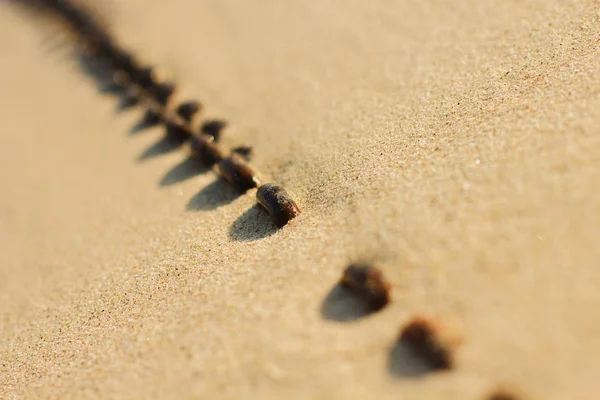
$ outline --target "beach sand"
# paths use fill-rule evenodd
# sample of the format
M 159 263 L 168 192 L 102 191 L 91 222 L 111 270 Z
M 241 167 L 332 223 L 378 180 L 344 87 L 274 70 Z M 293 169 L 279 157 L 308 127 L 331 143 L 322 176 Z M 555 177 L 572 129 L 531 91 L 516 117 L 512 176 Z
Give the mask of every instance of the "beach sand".
M 161 128 L 131 132 L 142 113 L 141 109 L 119 110 L 119 102 L 99 87 L 54 27 L 26 15 L 6 1 L 0 4 L 0 161 L 0 398 L 397 399 L 483 399 L 491 388 L 502 386 L 536 399 L 598 399 L 600 362 L 600 267 L 600 3 L 596 0 L 433 0 L 415 1 L 313 0 L 305 1 L 217 0 L 189 1 L 125 0 L 97 6 L 121 42 L 181 84 L 182 97 L 201 100 L 206 118 L 223 118 L 231 122 L 223 139 L 224 146 L 251 145 L 264 180 L 278 182 L 293 194 L 304 213 L 283 229 L 277 231 L 251 195 L 238 196 L 211 171 L 196 170 L 188 160 L 188 148 L 166 149 Z M 413 364 L 393 350 L 400 329 L 413 315 L 432 315 L 457 327 L 463 337 L 453 370 L 416 376 Z M 357 319 L 335 287 L 344 268 L 357 260 L 379 265 L 393 286 L 392 303 L 380 312 Z

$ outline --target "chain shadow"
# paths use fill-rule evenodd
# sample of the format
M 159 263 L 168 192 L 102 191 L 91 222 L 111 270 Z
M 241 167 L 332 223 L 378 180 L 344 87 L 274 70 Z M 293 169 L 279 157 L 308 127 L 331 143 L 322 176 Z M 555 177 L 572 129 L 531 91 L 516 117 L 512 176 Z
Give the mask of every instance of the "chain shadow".
M 148 111 L 130 128 L 129 133 L 131 135 L 135 135 L 149 129 L 157 126 L 161 124 L 160 121 L 154 120 L 148 116 Z
M 211 169 L 205 166 L 192 156 L 190 156 L 183 161 L 177 164 L 164 175 L 158 184 L 163 187 L 170 186 L 207 172 Z
M 142 162 L 152 158 L 167 154 L 178 149 L 183 145 L 184 141 L 175 141 L 166 136 L 163 137 L 146 149 L 143 153 L 138 156 L 137 161 Z
M 218 178 L 204 188 L 190 199 L 186 207 L 187 212 L 188 211 L 206 210 L 204 211 L 212 210 L 225 205 L 229 204 L 241 196 L 241 194 L 230 186 L 227 182 L 220 178 Z
M 118 101 L 115 112 L 118 114 L 134 108 L 140 104 L 140 99 L 136 93 L 129 92 L 122 86 L 114 82 L 113 73 L 92 56 L 77 50 L 74 50 L 73 58 L 75 58 L 80 71 L 83 74 L 94 82 L 99 93 L 105 95 L 113 95 Z
M 341 322 L 348 322 L 357 320 L 368 316 L 373 313 L 361 299 L 352 292 L 352 291 L 340 284 L 337 284 L 332 288 L 323 301 L 321 307 L 321 315 L 323 319 Z
M 233 222 L 229 229 L 229 239 L 236 241 L 254 241 L 262 239 L 272 235 L 279 229 L 264 209 L 256 203 Z
M 117 106 L 117 112 L 119 113 L 124 112 L 137 106 L 140 104 L 140 99 L 137 95 L 128 93 L 124 93 L 119 96 L 119 102 Z
M 80 72 L 94 82 L 99 93 L 104 94 L 113 95 L 121 98 L 125 93 L 124 88 L 113 81 L 113 73 L 90 54 L 87 54 L 79 50 L 74 50 L 73 57 L 77 62 Z
M 422 358 L 411 349 L 409 345 L 398 340 L 390 350 L 388 357 L 388 372 L 393 376 L 400 379 L 407 378 L 422 378 L 428 375 L 441 372 L 439 370 Z

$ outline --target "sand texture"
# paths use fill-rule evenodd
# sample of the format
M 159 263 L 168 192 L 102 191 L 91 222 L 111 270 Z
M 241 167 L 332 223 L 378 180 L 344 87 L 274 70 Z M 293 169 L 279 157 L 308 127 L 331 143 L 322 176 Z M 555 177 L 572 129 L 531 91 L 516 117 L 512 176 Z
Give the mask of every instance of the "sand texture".
M 206 118 L 224 118 L 231 122 L 223 138 L 224 146 L 252 145 L 255 151 L 253 162 L 266 180 L 283 184 L 304 211 L 300 217 L 278 231 L 251 195 L 237 196 L 213 171 L 200 170 L 187 160 L 188 148 L 168 149 L 161 128 L 132 130 L 143 114 L 140 109 L 119 110 L 119 101 L 102 89 L 55 27 L 30 17 L 6 0 L 0 3 L 0 255 L 0 399 L 152 399 L 484 399 L 489 389 L 501 385 L 532 399 L 599 399 L 600 387 L 600 4 L 599 0 L 169 0 L 121 0 L 97 6 L 120 41 L 181 84 L 182 97 L 201 100 Z M 457 326 L 464 336 L 452 371 L 418 375 L 412 362 L 393 351 L 400 327 L 414 315 L 430 314 Z M 392 304 L 376 314 L 358 317 L 335 287 L 344 268 L 355 260 L 378 264 L 393 286 Z

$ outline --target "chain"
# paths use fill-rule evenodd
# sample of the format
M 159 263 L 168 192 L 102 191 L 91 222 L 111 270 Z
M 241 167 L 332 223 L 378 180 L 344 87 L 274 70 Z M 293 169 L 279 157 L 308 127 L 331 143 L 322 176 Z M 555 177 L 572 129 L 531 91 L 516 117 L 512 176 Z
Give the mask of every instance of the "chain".
M 127 101 L 132 105 L 142 105 L 146 110 L 143 121 L 143 126 L 164 125 L 167 139 L 172 143 L 181 144 L 188 142 L 194 160 L 207 167 L 217 166 L 214 170 L 240 193 L 245 193 L 252 189 L 257 189 L 256 200 L 271 216 L 278 227 L 282 227 L 301 213 L 300 209 L 287 192 L 280 186 L 270 183 L 263 183 L 255 169 L 249 164 L 250 148 L 245 146 L 238 147 L 227 153 L 218 143 L 219 137 L 226 123 L 218 120 L 205 121 L 198 130 L 193 124 L 194 118 L 202 107 L 198 101 L 187 101 L 176 106 L 172 105 L 177 86 L 173 83 L 159 79 L 154 68 L 140 64 L 130 52 L 120 46 L 115 39 L 94 17 L 90 12 L 68 0 L 28 0 L 39 10 L 58 18 L 75 36 L 85 50 L 85 54 L 89 56 L 110 74 L 111 82 L 118 90 L 127 94 Z

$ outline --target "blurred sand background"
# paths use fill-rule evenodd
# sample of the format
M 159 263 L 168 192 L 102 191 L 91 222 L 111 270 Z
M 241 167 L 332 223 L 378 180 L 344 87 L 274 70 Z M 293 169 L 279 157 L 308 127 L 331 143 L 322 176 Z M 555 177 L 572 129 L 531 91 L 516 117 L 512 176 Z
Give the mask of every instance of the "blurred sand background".
M 598 399 L 600 362 L 600 2 L 596 0 L 312 0 L 308 1 L 222 0 L 125 0 L 97 5 L 122 43 L 181 83 L 184 96 L 202 100 L 206 116 L 230 120 L 225 145 L 254 145 L 254 162 L 267 181 L 278 181 L 292 192 L 305 213 L 279 232 L 249 196 L 237 197 L 209 171 L 197 174 L 186 162 L 187 148 L 163 153 L 161 129 L 129 133 L 141 116 L 140 109 L 119 112 L 117 99 L 101 92 L 53 28 L 20 13 L 5 0 L 0 6 L 0 191 L 0 398 L 480 399 L 499 383 L 538 399 Z M 460 326 L 465 337 L 453 372 L 416 377 L 390 351 L 401 325 L 418 313 L 437 315 Z M 352 260 L 376 261 L 394 285 L 393 303 L 380 313 L 356 320 L 332 291 L 344 267 Z

